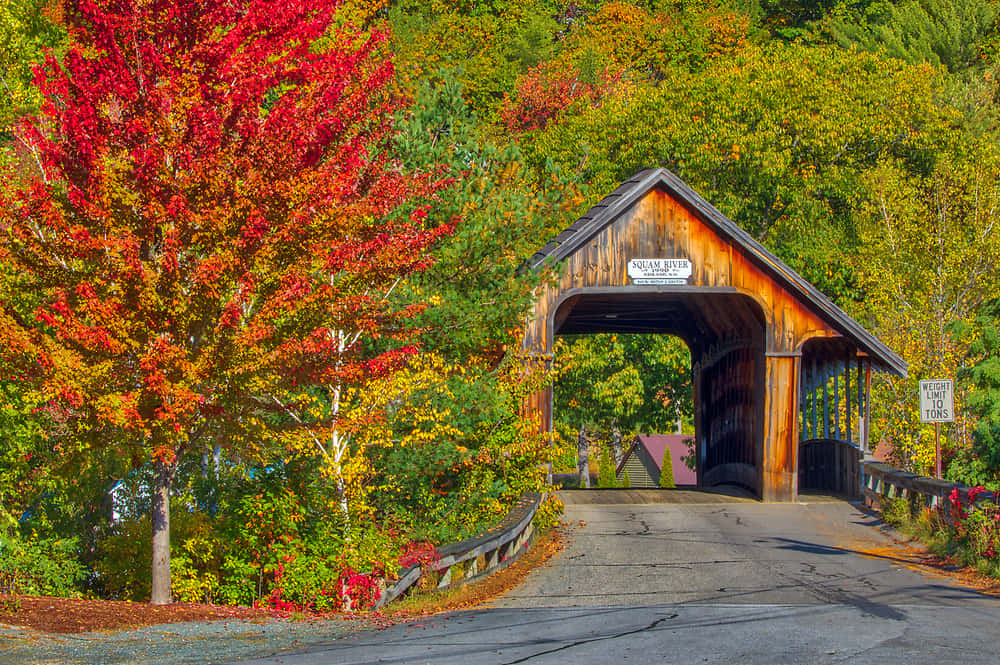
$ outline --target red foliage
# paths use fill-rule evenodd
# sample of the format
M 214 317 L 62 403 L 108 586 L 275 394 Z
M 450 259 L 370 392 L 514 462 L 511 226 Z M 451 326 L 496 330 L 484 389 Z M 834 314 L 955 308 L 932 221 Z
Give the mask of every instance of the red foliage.
M 949 497 L 950 510 L 953 521 L 958 522 L 965 519 L 967 515 L 962 502 L 959 490 L 958 488 L 954 488 L 950 494 Z
M 295 612 L 301 612 L 307 609 L 303 604 L 285 600 L 281 597 L 283 592 L 281 588 L 275 588 L 269 595 L 254 602 L 253 607 L 259 609 L 266 609 L 278 612 L 288 616 Z
M 505 96 L 500 118 L 508 131 L 521 132 L 543 128 L 562 111 L 578 100 L 584 100 L 592 104 L 598 102 L 604 95 L 610 85 L 620 77 L 605 73 L 597 84 L 580 81 L 578 70 L 558 71 L 549 63 L 544 63 L 521 76 L 514 99 Z
M 988 494 L 992 494 L 991 492 L 981 485 L 978 485 L 973 487 L 968 490 L 968 501 L 969 505 L 974 505 L 978 497 L 983 496 Z
M 399 564 L 402 569 L 405 569 L 415 565 L 427 566 L 436 563 L 441 557 L 432 543 L 428 542 L 410 542 L 406 546 L 399 558 Z
M 393 63 L 380 54 L 387 36 L 382 30 L 361 34 L 334 21 L 337 3 L 324 0 L 68 0 L 65 14 L 73 43 L 61 61 L 50 56 L 36 78 L 46 100 L 40 117 L 27 122 L 18 130 L 40 163 L 43 174 L 0 202 L 1 253 L 20 276 L 15 295 L 4 304 L 0 336 L 21 377 L 47 379 L 55 398 L 85 430 L 106 438 L 115 427 L 141 432 L 121 440 L 140 443 L 162 460 L 185 445 L 207 420 L 238 424 L 237 415 L 272 401 L 248 388 L 267 376 L 272 390 L 315 383 L 363 383 L 369 376 L 394 370 L 411 346 L 369 358 L 344 347 L 343 340 L 405 339 L 413 307 L 395 307 L 386 295 L 398 278 L 429 265 L 428 246 L 452 227 L 435 221 L 429 203 L 442 183 L 400 171 L 389 159 L 393 116 L 402 101 L 388 92 Z
M 332 602 L 332 606 L 339 610 L 353 611 L 373 608 L 379 599 L 382 591 L 381 581 L 375 575 L 368 573 L 358 573 L 348 566 L 340 570 L 334 589 L 325 588 L 319 591 L 319 595 Z M 284 599 L 285 589 L 282 582 L 285 575 L 283 564 L 278 563 L 273 572 L 273 581 L 274 587 L 267 597 L 260 599 L 253 604 L 255 608 L 268 609 L 284 613 L 314 611 L 318 609 L 314 602 L 297 602 Z M 291 557 L 285 557 L 286 563 Z
M 365 573 L 357 573 L 348 567 L 342 574 L 340 579 L 341 589 L 341 608 L 348 611 L 368 609 L 374 607 L 381 594 L 381 586 L 379 582 L 373 575 Z

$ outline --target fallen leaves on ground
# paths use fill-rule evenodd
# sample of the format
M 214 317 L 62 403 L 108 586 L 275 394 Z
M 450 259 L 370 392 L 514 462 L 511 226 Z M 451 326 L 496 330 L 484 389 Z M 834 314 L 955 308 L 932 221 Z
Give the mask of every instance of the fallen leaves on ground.
M 15 597 L 0 594 L 0 623 L 44 632 L 69 634 L 96 631 L 113 631 L 161 624 L 193 621 L 232 620 L 259 620 L 278 617 L 287 618 L 287 613 L 278 613 L 254 608 L 185 603 L 161 605 L 123 601 L 76 599 L 19 595 Z M 551 529 L 544 534 L 511 566 L 480 581 L 460 587 L 439 597 L 416 601 L 410 608 L 395 612 L 391 606 L 382 612 L 369 614 L 308 614 L 309 619 L 363 618 L 375 627 L 385 627 L 415 616 L 471 607 L 484 603 L 519 584 L 531 570 L 544 564 L 564 547 L 564 537 L 559 529 Z
M 272 615 L 267 611 L 253 608 L 184 603 L 161 605 L 123 601 L 93 600 L 19 595 L 15 597 L 0 594 L 0 623 L 54 633 L 76 633 L 94 631 L 109 631 L 169 623 L 230 619 L 263 619 Z
M 953 559 L 940 557 L 926 550 L 918 541 L 900 539 L 893 536 L 893 545 L 875 547 L 869 546 L 855 546 L 852 550 L 865 557 L 886 560 L 897 566 L 935 577 L 948 580 L 982 593 L 994 596 L 1000 596 L 1000 580 L 983 574 L 972 568 L 959 566 Z

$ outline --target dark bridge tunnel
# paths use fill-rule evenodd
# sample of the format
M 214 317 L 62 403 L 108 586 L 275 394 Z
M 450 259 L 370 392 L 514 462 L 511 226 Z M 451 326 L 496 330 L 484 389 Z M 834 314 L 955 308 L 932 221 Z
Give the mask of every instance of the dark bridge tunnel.
M 764 322 L 762 310 L 750 297 L 724 289 L 674 289 L 669 291 L 647 287 L 646 291 L 624 293 L 614 290 L 573 295 L 565 299 L 555 311 L 553 334 L 588 334 L 605 333 L 674 335 L 683 340 L 691 350 L 697 454 L 698 485 L 738 484 L 759 493 L 759 469 L 763 453 L 761 446 L 764 372 Z

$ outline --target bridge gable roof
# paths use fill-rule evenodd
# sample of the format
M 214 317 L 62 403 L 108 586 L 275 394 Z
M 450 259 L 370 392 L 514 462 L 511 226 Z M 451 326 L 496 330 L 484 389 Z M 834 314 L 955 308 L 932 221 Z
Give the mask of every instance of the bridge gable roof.
M 526 267 L 534 268 L 563 261 L 582 248 L 629 210 L 641 199 L 654 190 L 664 191 L 720 237 L 736 249 L 804 306 L 871 357 L 873 363 L 901 376 L 906 376 L 907 363 L 834 303 L 814 286 L 703 198 L 673 173 L 663 168 L 641 170 L 619 186 L 530 258 Z

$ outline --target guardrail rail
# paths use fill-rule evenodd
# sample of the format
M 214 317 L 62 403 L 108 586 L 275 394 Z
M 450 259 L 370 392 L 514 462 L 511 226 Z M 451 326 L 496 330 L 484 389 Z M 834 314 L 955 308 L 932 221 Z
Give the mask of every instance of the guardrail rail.
M 437 588 L 444 588 L 456 584 L 463 584 L 500 570 L 514 562 L 524 551 L 534 535 L 533 519 L 544 498 L 541 493 L 531 492 L 524 494 L 511 509 L 503 520 L 483 533 L 468 539 L 437 548 L 437 560 L 424 568 L 417 564 L 399 571 L 397 582 L 383 591 L 375 607 L 380 608 L 399 597 L 419 582 L 423 576 L 430 574 L 437 575 Z
M 970 502 L 970 492 L 973 488 L 949 481 L 922 476 L 897 469 L 885 463 L 870 461 L 862 462 L 864 477 L 864 499 L 867 506 L 880 511 L 883 498 L 902 498 L 920 503 L 925 507 L 949 504 L 954 493 L 961 505 L 966 507 L 973 503 L 994 503 L 994 496 L 992 492 L 974 492 L 974 499 Z M 941 510 L 943 516 L 948 522 L 952 520 L 951 510 Z

